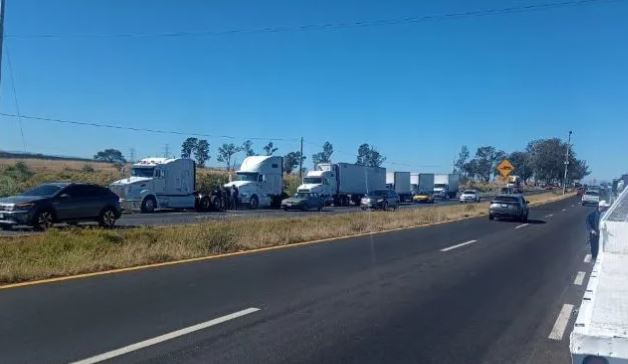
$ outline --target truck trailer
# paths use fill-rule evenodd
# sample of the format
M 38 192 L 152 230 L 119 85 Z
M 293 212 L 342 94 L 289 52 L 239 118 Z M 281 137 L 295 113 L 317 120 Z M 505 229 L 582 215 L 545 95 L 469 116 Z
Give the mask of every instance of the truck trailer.
M 410 172 L 386 172 L 386 187 L 391 190 L 395 191 L 399 196 L 401 202 L 409 201 L 412 197 L 411 178 Z
M 369 192 L 376 190 L 382 190 L 386 188 L 386 172 L 385 168 L 363 166 L 355 164 L 345 163 L 319 163 L 313 171 L 308 171 L 297 191 L 307 193 L 317 193 L 326 198 L 327 201 L 335 205 L 346 206 L 352 201 L 355 205 L 359 205 L 361 198 Z
M 455 198 L 458 192 L 459 188 L 459 174 L 436 174 L 434 177 L 434 196 L 439 197 L 445 199 L 451 198 Z

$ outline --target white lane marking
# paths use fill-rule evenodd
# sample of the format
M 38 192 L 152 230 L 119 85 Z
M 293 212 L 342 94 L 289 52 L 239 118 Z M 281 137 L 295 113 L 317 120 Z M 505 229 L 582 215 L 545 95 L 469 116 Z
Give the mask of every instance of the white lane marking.
M 573 310 L 574 306 L 570 304 L 564 304 L 548 337 L 549 339 L 561 341 Z
M 549 218 L 553 216 L 553 214 L 549 214 L 544 216 L 547 218 Z
M 576 276 L 574 281 L 574 285 L 582 286 L 586 273 L 582 271 L 579 271 Z
M 526 224 L 522 224 L 515 227 L 515 229 L 519 229 L 525 227 L 529 225 L 528 223 L 524 223 Z
M 585 255 L 584 259 L 584 263 L 590 263 L 592 259 L 592 258 L 591 254 L 586 254 L 588 255 Z
M 563 208 L 562 211 L 563 212 L 565 212 L 567 210 Z
M 477 240 L 471 240 L 466 242 L 465 242 L 451 246 L 441 249 L 441 252 L 445 252 L 458 248 L 477 242 Z
M 225 322 L 237 318 L 259 311 L 259 308 L 249 308 L 227 315 L 201 323 L 178 330 L 159 336 L 133 344 L 111 351 L 78 361 L 73 362 L 70 364 L 90 364 L 97 363 L 135 351 L 170 340 L 175 338 L 214 326 Z

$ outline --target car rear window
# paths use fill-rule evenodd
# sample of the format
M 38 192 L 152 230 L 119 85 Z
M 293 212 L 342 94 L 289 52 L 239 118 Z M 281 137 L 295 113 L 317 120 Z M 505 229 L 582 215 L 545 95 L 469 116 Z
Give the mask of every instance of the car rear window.
M 595 191 L 588 191 L 584 194 L 594 196 L 599 196 L 599 193 Z
M 516 197 L 506 196 L 497 196 L 494 200 L 494 202 L 505 203 L 518 203 L 519 201 L 520 200 Z

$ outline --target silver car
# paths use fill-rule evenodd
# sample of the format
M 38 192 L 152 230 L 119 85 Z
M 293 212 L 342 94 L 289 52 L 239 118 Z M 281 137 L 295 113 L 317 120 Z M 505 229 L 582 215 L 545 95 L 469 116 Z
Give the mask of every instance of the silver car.
M 478 191 L 474 190 L 466 190 L 461 193 L 461 194 L 459 198 L 460 203 L 471 202 L 480 202 L 480 196 Z
M 491 202 L 489 208 L 489 220 L 504 218 L 515 219 L 524 222 L 528 220 L 529 209 L 528 206 L 528 202 L 521 194 L 503 194 L 495 197 Z

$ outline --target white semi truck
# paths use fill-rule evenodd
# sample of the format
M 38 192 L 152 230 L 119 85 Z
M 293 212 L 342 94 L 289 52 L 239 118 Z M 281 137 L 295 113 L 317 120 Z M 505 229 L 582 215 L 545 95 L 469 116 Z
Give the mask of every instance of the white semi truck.
M 256 209 L 259 207 L 279 207 L 283 194 L 283 158 L 279 156 L 252 156 L 245 158 L 236 174 L 236 180 L 229 182 L 223 186 L 230 187 L 236 186 L 239 191 L 240 203 L 247 205 L 252 209 Z
M 594 264 L 584 296 L 579 309 L 574 328 L 570 337 L 570 349 L 572 357 L 572 363 L 577 364 L 597 363 L 618 364 L 628 364 L 628 188 L 622 192 L 602 218 L 599 224 L 600 229 L 599 254 Z
M 379 190 L 384 190 L 386 187 L 386 172 L 385 168 L 377 167 L 370 167 L 347 163 L 319 163 L 313 171 L 308 171 L 297 191 L 304 192 L 317 193 L 325 197 L 336 205 L 347 206 L 352 200 L 356 205 L 360 203 L 360 199 L 370 191 Z
M 111 190 L 119 196 L 121 205 L 126 210 L 137 210 L 148 213 L 153 212 L 158 209 L 189 209 L 210 210 L 210 200 L 208 196 L 204 196 L 196 192 L 195 187 L 196 172 L 194 160 L 187 159 L 145 158 L 132 166 L 130 177 L 113 182 L 110 186 Z
M 434 177 L 434 187 L 433 192 L 435 197 L 446 199 L 451 198 L 455 198 L 458 192 L 459 188 L 459 174 L 436 174 Z
M 391 190 L 394 190 L 399 196 L 401 202 L 408 201 L 412 198 L 411 177 L 410 172 L 386 172 L 386 187 Z

